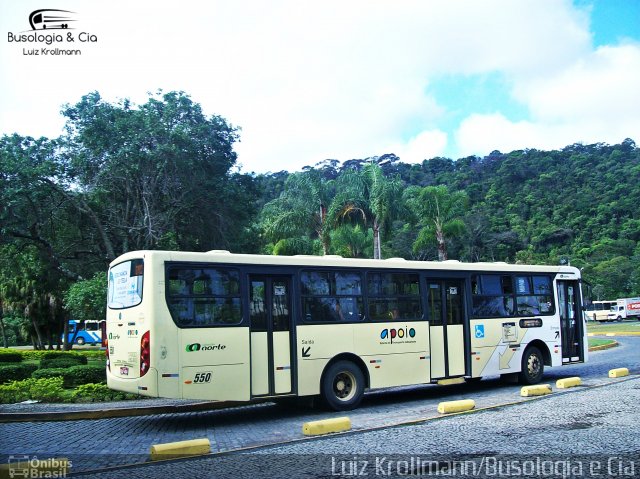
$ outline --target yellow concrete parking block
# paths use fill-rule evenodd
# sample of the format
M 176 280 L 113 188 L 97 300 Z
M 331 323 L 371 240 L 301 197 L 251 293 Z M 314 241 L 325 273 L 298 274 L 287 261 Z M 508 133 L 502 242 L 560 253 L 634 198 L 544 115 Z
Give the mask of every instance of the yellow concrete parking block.
M 573 387 L 578 386 L 581 384 L 581 378 L 579 377 L 569 377 L 571 378 L 566 378 L 557 380 L 556 385 L 556 387 L 560 389 L 569 388 Z
M 521 396 L 524 397 L 540 396 L 542 395 L 551 394 L 552 392 L 551 386 L 548 384 L 541 384 L 539 385 L 525 386 L 521 388 Z
M 460 377 L 459 378 L 445 379 L 438 380 L 437 383 L 439 385 L 444 386 L 460 384 L 466 383 L 465 382 L 464 378 Z
M 615 378 L 624 377 L 629 375 L 629 369 L 627 368 L 618 368 L 610 370 L 608 374 L 609 378 Z
M 186 457 L 209 454 L 211 451 L 209 439 L 205 438 L 197 439 L 168 443 L 152 445 L 150 449 L 151 461 Z
M 335 418 L 307 422 L 303 424 L 302 432 L 306 436 L 312 436 L 347 431 L 351 429 L 351 420 L 347 417 L 341 417 Z
M 467 411 L 475 408 L 475 401 L 470 399 L 465 400 L 449 401 L 439 403 L 438 407 L 437 409 L 439 413 L 444 414 L 454 413 Z

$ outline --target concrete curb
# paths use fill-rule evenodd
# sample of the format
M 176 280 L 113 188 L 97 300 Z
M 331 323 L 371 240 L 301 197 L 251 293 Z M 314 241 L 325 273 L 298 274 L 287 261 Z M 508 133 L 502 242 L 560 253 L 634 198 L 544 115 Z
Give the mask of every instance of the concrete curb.
M 605 350 L 617 347 L 620 346 L 618 342 L 614 340 L 613 339 L 611 343 L 610 343 L 598 346 L 591 347 L 587 350 L 590 352 Z
M 127 408 L 107 410 L 95 410 L 60 412 L 12 413 L 0 413 L 0 423 L 21 422 L 58 421 L 81 420 L 92 420 L 123 417 L 155 415 L 162 414 L 170 414 L 213 410 L 239 406 L 246 406 L 248 403 L 240 402 L 203 402 L 189 404 Z

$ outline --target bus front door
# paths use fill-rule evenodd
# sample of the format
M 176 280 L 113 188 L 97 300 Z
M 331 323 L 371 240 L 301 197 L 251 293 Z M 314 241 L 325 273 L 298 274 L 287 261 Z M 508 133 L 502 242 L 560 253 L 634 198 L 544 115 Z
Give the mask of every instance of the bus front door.
M 561 342 L 563 363 L 579 362 L 584 360 L 582 348 L 583 334 L 583 322 L 578 293 L 579 289 L 579 285 L 578 281 L 564 280 L 557 280 L 558 301 L 561 329 Z
M 292 392 L 292 365 L 290 336 L 291 328 L 291 279 L 287 276 L 277 276 L 251 275 L 250 280 L 250 289 L 249 293 L 251 329 L 251 393 L 253 397 L 272 395 L 287 394 Z
M 435 379 L 461 376 L 465 374 L 464 323 L 465 316 L 464 297 L 464 281 L 457 279 L 438 280 L 427 279 L 427 299 L 429 319 L 430 337 L 431 379 Z

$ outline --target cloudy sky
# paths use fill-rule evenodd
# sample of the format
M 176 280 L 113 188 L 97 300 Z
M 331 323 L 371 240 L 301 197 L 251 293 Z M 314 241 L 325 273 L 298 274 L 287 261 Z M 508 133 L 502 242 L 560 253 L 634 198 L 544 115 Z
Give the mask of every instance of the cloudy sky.
M 52 2 L 0 0 L 0 133 L 55 137 L 62 133 L 61 106 L 95 90 L 111 102 L 126 97 L 140 104 L 156 89 L 185 91 L 209 114 L 219 114 L 243 130 L 236 149 L 243 172 L 294 171 L 328 158 L 343 160 L 393 153 L 410 163 L 437 156 L 458 157 L 525 148 L 552 149 L 575 143 L 617 143 L 629 137 L 640 143 L 640 0 L 318 0 L 110 1 L 87 2 L 62 0 Z M 29 24 L 30 12 L 44 7 L 72 11 L 76 36 L 81 32 L 95 36 L 96 42 L 74 42 L 83 54 L 71 57 L 27 54 L 33 50 L 68 46 L 9 41 L 9 34 L 34 34 Z

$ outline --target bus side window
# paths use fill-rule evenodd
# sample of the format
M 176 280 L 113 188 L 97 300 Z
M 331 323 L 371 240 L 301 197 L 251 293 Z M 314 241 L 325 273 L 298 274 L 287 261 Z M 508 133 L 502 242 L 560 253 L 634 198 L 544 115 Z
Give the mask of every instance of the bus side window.
M 359 321 L 363 319 L 362 277 L 360 272 L 342 271 L 302 271 L 301 276 L 301 293 L 303 309 L 303 316 L 307 322 L 342 322 Z
M 230 325 L 239 324 L 242 319 L 239 282 L 239 274 L 237 270 L 220 268 L 198 268 L 187 266 L 169 266 L 167 274 L 169 281 L 167 296 L 167 303 L 174 322 L 180 327 L 196 326 L 205 327 L 220 325 Z

